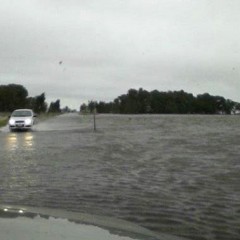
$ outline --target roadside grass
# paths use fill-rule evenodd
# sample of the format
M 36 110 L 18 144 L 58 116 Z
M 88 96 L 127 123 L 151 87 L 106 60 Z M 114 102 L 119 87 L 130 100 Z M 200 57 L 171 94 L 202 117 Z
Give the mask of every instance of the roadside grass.
M 3 127 L 7 125 L 8 119 L 8 114 L 3 113 L 3 115 L 1 112 L 0 117 L 0 127 Z

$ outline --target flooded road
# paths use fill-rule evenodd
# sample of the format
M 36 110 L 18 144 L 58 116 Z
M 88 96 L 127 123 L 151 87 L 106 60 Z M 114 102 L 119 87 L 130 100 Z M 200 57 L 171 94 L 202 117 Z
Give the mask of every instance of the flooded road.
M 10 133 L 6 127 L 0 130 L 0 204 L 26 205 L 38 207 L 48 207 L 100 215 L 111 216 L 131 221 L 152 230 L 195 239 L 240 239 L 240 190 L 239 186 L 240 178 L 240 116 L 152 115 L 97 115 L 97 132 L 93 132 L 93 121 L 92 116 L 81 116 L 77 114 L 66 114 L 40 122 L 34 128 L 32 132 L 18 132 Z

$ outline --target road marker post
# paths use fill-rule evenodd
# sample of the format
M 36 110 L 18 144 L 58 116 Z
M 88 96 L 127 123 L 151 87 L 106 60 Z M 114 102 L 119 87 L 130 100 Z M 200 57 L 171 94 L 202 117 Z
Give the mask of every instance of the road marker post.
M 94 131 L 96 131 L 96 106 L 93 111 L 94 127 Z

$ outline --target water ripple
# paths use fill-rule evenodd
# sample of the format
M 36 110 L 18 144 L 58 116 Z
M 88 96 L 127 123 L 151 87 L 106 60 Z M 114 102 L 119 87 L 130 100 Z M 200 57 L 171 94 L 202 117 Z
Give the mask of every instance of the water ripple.
M 58 208 L 80 212 L 112 216 L 132 221 L 155 231 L 173 234 L 199 240 L 240 239 L 240 207 L 239 172 L 240 168 L 239 153 L 240 121 L 235 121 L 229 116 L 151 116 L 127 116 L 101 115 L 97 116 L 99 132 L 94 133 L 91 128 L 91 118 L 87 116 L 82 117 L 74 115 L 57 118 L 38 126 L 34 132 L 13 135 L 7 132 L 1 132 L 0 148 L 0 202 L 4 203 L 45 207 Z

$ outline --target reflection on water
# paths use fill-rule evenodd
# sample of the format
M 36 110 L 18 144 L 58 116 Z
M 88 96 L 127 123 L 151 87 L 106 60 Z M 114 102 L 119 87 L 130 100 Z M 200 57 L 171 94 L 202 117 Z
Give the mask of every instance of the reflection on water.
M 35 154 L 36 146 L 35 137 L 33 132 L 13 132 L 9 133 L 6 133 L 2 139 L 5 142 L 1 145 L 3 146 L 3 151 L 0 151 L 0 161 L 3 159 L 7 159 L 7 161 L 1 161 L 1 176 L 2 178 L 1 183 L 5 186 L 7 190 L 7 194 L 6 196 L 10 199 L 24 199 L 29 197 L 29 192 L 26 190 L 33 185 L 38 185 L 40 181 L 37 173 L 38 169 Z M 0 193 L 1 191 L 1 185 L 0 187 Z
M 34 150 L 34 138 L 32 132 L 26 132 L 22 133 L 10 133 L 7 135 L 6 136 L 6 146 L 7 150 L 14 151 L 18 149 L 30 150 Z

